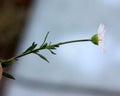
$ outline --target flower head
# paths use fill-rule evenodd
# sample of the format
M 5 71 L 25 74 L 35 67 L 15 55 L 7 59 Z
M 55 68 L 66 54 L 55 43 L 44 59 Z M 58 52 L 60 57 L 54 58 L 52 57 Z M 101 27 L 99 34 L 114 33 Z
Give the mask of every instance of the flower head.
M 103 50 L 104 51 L 105 51 L 104 42 L 104 35 L 105 31 L 104 26 L 103 24 L 100 24 L 98 30 L 97 34 L 93 35 L 91 39 L 92 43 L 93 43 L 100 46 Z
M 3 69 L 1 63 L 0 65 L 0 81 L 2 77 L 2 75 Z

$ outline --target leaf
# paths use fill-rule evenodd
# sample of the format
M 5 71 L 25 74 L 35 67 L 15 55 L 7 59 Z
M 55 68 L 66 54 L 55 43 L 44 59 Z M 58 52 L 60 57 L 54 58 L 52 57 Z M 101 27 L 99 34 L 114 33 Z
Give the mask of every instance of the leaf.
M 49 34 L 49 32 L 47 32 L 47 33 L 42 44 L 41 43 L 40 49 L 45 49 L 45 47 L 49 44 L 45 43 L 47 38 Z
M 46 42 L 46 40 L 49 34 L 49 33 L 48 31 L 45 37 L 42 45 Z
M 49 44 L 45 43 L 41 45 L 40 48 L 41 49 L 45 49 L 45 47 Z
M 36 49 L 34 48 L 38 45 L 34 43 L 36 42 L 33 42 L 32 45 L 23 52 L 24 53 L 31 51 L 34 49 Z
M 37 55 L 44 60 L 49 63 L 49 62 L 46 57 L 45 57 L 42 55 L 38 53 L 33 53 Z
M 58 46 L 59 48 L 59 44 L 53 44 L 52 46 L 50 42 L 49 47 L 48 49 L 52 49 L 53 50 L 54 49 L 55 51 Z
M 56 55 L 56 53 L 49 49 L 50 52 L 54 55 Z
M 54 45 L 55 47 L 59 47 L 59 45 Z
M 48 49 L 56 50 L 57 49 L 53 46 L 49 48 Z
M 3 76 L 8 78 L 11 79 L 15 80 L 15 79 L 11 74 L 4 72 L 2 74 Z

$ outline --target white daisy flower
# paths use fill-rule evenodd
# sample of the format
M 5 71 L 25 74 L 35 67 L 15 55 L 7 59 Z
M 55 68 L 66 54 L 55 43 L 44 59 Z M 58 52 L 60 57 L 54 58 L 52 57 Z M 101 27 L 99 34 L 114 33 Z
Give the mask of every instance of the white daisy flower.
M 101 47 L 103 51 L 105 51 L 104 42 L 104 36 L 105 32 L 104 25 L 102 24 L 100 24 L 98 30 L 97 34 L 93 35 L 91 39 L 92 43 L 93 43 L 100 46 Z

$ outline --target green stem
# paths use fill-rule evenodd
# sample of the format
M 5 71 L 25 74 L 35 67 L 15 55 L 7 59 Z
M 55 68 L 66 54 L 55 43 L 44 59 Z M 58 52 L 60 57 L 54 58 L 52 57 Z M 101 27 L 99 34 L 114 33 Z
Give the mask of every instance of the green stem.
M 83 40 L 72 40 L 72 41 L 60 42 L 60 43 L 55 44 L 55 45 L 63 45 L 63 44 L 68 44 L 68 43 L 76 43 L 76 42 L 86 42 L 86 41 L 91 41 L 91 39 L 83 39 Z M 54 44 L 53 45 L 54 45 Z
M 74 40 L 63 42 L 61 42 L 47 46 L 46 49 L 50 49 L 51 47 L 58 46 L 71 43 L 84 42 L 91 41 L 91 39 L 84 39 L 82 40 Z
M 25 56 L 29 54 L 37 52 L 41 50 L 55 48 L 57 46 L 58 46 L 66 44 L 80 42 L 84 42 L 91 41 L 91 39 L 85 39 L 81 40 L 74 40 L 63 42 L 61 42 L 54 44 L 46 46 L 44 49 L 38 48 L 33 50 L 26 53 L 23 53 L 17 56 L 11 58 L 7 60 L 5 60 L 2 62 L 0 63 L 5 63 L 14 61 L 21 57 Z

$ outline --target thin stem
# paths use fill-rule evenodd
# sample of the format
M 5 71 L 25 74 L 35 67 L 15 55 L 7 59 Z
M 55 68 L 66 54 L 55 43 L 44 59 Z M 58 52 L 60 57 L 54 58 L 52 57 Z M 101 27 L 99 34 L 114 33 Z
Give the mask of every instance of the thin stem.
M 91 41 L 91 39 L 85 39 L 81 40 L 74 40 L 63 42 L 55 43 L 57 44 L 47 45 L 44 49 L 38 48 L 33 50 L 26 53 L 23 53 L 17 56 L 11 58 L 2 62 L 3 63 L 11 62 L 16 60 L 21 57 L 25 56 L 32 53 L 35 53 L 41 50 L 50 49 L 57 47 L 64 44 L 74 43 L 79 42 L 84 42 Z
M 71 43 L 84 42 L 91 41 L 91 39 L 83 39 L 81 40 L 74 40 L 63 42 L 61 42 L 47 46 L 46 49 L 50 49 L 51 47 L 58 46 Z
M 69 43 L 82 42 L 91 41 L 91 39 L 85 39 L 81 40 L 75 40 L 63 42 L 57 43 L 59 45 L 68 44 Z

